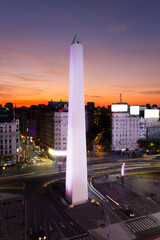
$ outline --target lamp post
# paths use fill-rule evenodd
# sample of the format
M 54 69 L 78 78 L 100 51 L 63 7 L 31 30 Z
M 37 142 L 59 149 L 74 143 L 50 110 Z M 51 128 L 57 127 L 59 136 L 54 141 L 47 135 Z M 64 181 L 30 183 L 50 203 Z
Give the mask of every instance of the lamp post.
M 105 205 L 103 201 L 101 204 L 101 225 L 99 226 L 105 226 Z
M 121 171 L 121 175 L 122 183 L 124 183 L 124 179 L 125 171 L 124 173 L 125 163 L 123 163 L 122 166 Z

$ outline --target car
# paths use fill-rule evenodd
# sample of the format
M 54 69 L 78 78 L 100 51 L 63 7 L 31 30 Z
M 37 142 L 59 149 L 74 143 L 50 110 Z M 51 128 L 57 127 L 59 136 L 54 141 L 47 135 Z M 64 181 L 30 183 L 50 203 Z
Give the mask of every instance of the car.
M 94 204 L 95 206 L 99 206 L 100 205 L 98 201 L 95 201 Z
M 32 158 L 31 161 L 31 163 L 36 163 L 36 160 Z
M 126 215 L 130 217 L 134 217 L 135 215 L 132 210 L 128 208 L 129 209 L 125 209 L 124 211 Z
M 47 238 L 46 234 L 45 233 L 44 229 L 42 229 L 38 232 L 37 239 L 38 240 L 46 240 Z
M 119 204 L 119 208 L 128 216 L 130 217 L 134 217 L 135 216 L 135 212 L 134 214 L 133 211 L 131 209 L 130 205 L 126 204 Z
M 7 163 L 8 167 L 10 165 L 12 165 L 12 161 L 10 160 L 8 160 Z
M 41 162 L 45 162 L 45 159 L 41 158 L 43 159 L 40 159 Z

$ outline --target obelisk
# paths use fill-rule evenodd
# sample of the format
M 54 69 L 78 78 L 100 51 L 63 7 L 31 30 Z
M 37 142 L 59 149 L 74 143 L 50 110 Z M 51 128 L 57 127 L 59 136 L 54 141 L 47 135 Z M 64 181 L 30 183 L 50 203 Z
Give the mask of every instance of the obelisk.
M 87 162 L 86 141 L 86 137 L 85 114 L 84 91 L 84 82 L 83 59 L 83 46 L 77 35 L 76 35 L 70 47 L 70 68 L 69 91 L 69 99 L 68 122 L 68 131 L 67 154 L 66 179 L 65 191 L 66 193 L 66 198 L 71 204 L 75 205 L 83 203 L 88 201 L 88 194 L 87 171 Z

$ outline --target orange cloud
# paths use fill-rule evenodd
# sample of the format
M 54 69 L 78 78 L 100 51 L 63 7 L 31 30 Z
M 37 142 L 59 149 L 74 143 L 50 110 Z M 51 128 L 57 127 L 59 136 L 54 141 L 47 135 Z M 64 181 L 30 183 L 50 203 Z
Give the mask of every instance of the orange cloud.
M 159 80 L 160 76 L 159 64 L 160 52 L 154 52 L 150 51 L 146 52 L 112 52 L 106 49 L 103 49 L 99 48 L 84 51 L 84 68 L 85 90 L 85 101 L 94 101 L 96 104 L 101 106 L 110 104 L 119 101 L 119 94 L 122 93 L 123 101 L 133 104 L 160 103 L 157 97 L 159 93 L 158 88 L 160 88 Z M 12 101 L 15 103 L 29 106 L 31 104 L 46 103 L 51 99 L 58 101 L 61 99 L 65 102 L 68 97 L 69 73 L 69 52 L 61 53 L 63 52 L 57 53 L 53 51 L 48 53 L 41 53 L 22 51 L 9 51 L 3 51 L 0 60 L 0 66 L 3 66 L 0 71 L 0 102 Z

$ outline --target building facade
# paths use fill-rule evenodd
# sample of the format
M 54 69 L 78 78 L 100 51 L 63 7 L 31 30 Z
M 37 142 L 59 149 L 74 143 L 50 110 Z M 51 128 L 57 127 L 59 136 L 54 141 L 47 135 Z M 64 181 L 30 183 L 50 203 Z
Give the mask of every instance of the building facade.
M 50 148 L 54 148 L 54 113 L 51 111 L 46 113 L 42 113 L 40 114 L 39 123 L 39 138 L 41 145 L 47 149 Z
M 68 112 L 55 112 L 54 115 L 54 145 L 55 150 L 59 150 L 63 151 L 67 150 L 67 141 L 68 125 Z
M 139 113 L 131 114 L 129 110 L 128 104 L 127 104 L 120 103 L 113 106 L 112 107 L 112 151 L 134 151 L 139 148 L 137 141 L 140 139 L 145 139 L 146 137 L 146 123 L 144 118 L 139 116 Z
M 0 123 L 0 154 L 1 160 L 2 160 L 6 161 L 11 160 L 13 164 L 14 162 L 19 161 L 19 120 L 17 119 L 10 122 L 6 122 Z

